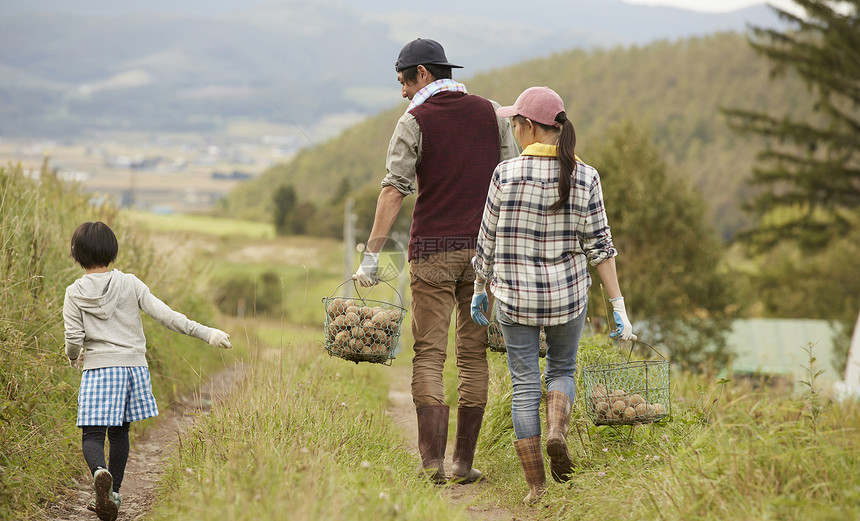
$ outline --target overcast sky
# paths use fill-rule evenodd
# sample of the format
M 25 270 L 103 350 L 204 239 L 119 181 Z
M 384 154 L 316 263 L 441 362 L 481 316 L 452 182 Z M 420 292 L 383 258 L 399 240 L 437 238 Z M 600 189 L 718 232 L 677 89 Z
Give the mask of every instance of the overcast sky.
M 623 0 L 627 3 L 633 4 L 656 5 L 670 6 L 693 10 L 709 12 L 724 12 L 736 10 L 752 6 L 753 5 L 766 3 L 787 11 L 798 11 L 797 5 L 792 0 Z
M 23 12 L 38 12 L 58 10 L 90 13 L 167 12 L 220 13 L 251 8 L 258 4 L 271 3 L 276 0 L 123 0 L 80 0 L 76 2 L 65 0 L 0 0 L 0 15 Z M 631 4 L 672 6 L 686 9 L 707 12 L 727 12 L 745 8 L 758 4 L 770 3 L 780 8 L 801 14 L 792 0 L 621 0 Z M 348 4 L 361 5 L 361 0 L 340 0 Z M 408 3 L 403 3 L 403 9 L 408 9 Z M 488 0 L 483 0 L 487 3 L 492 3 Z

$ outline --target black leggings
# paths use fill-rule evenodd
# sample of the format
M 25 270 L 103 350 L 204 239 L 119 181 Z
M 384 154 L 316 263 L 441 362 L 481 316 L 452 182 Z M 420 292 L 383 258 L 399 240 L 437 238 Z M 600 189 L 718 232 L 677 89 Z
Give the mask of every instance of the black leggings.
M 108 469 L 113 478 L 113 489 L 115 493 L 119 491 L 122 481 L 129 454 L 129 422 L 125 422 L 122 426 L 82 426 L 82 448 L 84 457 L 93 475 L 99 467 Z M 109 451 L 109 467 L 105 463 L 104 443 L 106 431 L 110 446 Z

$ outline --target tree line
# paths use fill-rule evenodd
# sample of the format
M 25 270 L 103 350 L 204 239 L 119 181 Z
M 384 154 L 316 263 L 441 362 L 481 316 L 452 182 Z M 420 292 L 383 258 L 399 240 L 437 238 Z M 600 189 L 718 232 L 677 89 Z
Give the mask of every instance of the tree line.
M 860 252 L 860 112 L 860 43 L 859 0 L 838 3 L 824 0 L 797 0 L 808 16 L 798 17 L 774 7 L 787 26 L 784 31 L 754 27 L 748 36 L 749 47 L 767 60 L 770 76 L 768 93 L 783 93 L 796 87 L 798 77 L 807 90 L 790 105 L 775 103 L 769 96 L 758 111 L 736 96 L 721 96 L 717 105 L 723 123 L 676 111 L 671 133 L 656 135 L 648 123 L 655 121 L 646 107 L 601 129 L 593 121 L 581 140 L 580 154 L 601 173 L 612 229 L 621 254 L 617 260 L 629 294 L 629 306 L 640 319 L 648 318 L 647 337 L 669 348 L 675 361 L 687 367 L 722 366 L 728 361 L 724 338 L 732 318 L 742 316 L 831 319 L 842 333 L 836 344 L 847 351 L 848 340 L 860 303 L 860 272 L 853 267 Z M 299 199 L 299 185 L 281 184 L 270 201 L 278 232 L 342 237 L 343 202 L 347 196 L 354 198 L 360 237 L 369 233 L 379 185 L 344 176 L 328 200 Z M 735 198 L 733 233 L 727 234 L 711 213 L 720 205 L 715 192 L 701 189 L 710 182 L 689 174 L 683 167 L 683 156 L 695 157 L 707 139 L 758 148 L 750 162 L 712 163 L 713 176 L 736 175 L 746 179 L 726 195 Z M 566 82 L 552 65 L 558 56 L 512 68 L 531 82 L 554 85 Z M 379 180 L 384 147 L 356 149 L 346 171 L 360 170 Z M 609 68 L 620 68 L 651 49 L 628 49 L 625 60 L 607 61 Z M 337 143 L 364 143 L 367 136 L 352 128 Z M 376 120 L 374 132 L 385 134 L 393 127 L 380 124 L 399 115 L 397 110 Z M 404 211 L 394 230 L 408 233 L 409 211 Z M 654 44 L 658 47 L 699 46 L 695 39 L 686 42 Z M 323 157 L 318 151 L 296 159 L 302 164 Z M 732 37 L 722 35 L 711 40 L 727 47 Z M 723 124 L 734 136 L 713 136 Z M 586 59 L 588 54 L 577 50 L 566 59 Z M 686 64 L 694 74 L 702 68 L 693 63 Z M 674 89 L 671 79 L 663 88 Z M 339 161 L 331 156 L 322 161 Z

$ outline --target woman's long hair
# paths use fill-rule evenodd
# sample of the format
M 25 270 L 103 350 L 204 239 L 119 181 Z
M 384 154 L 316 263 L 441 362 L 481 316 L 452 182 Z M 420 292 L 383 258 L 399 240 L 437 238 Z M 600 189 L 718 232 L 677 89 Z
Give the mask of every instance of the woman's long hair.
M 561 125 L 561 128 L 558 139 L 558 157 L 560 165 L 558 192 L 559 198 L 550 208 L 550 212 L 557 212 L 561 210 L 565 207 L 570 195 L 572 175 L 576 167 L 576 160 L 575 151 L 576 139 L 575 128 L 563 111 L 556 114 L 555 121 Z M 559 127 L 544 124 L 532 121 L 532 123 L 541 127 L 545 130 L 550 131 L 558 129 Z M 526 118 L 518 115 L 519 120 L 517 124 L 524 124 Z
M 564 208 L 569 198 L 573 173 L 576 167 L 576 159 L 575 152 L 576 138 L 575 129 L 572 123 L 566 116 L 565 112 L 560 112 L 555 116 L 555 121 L 561 125 L 561 131 L 558 140 L 558 157 L 560 164 L 559 182 L 558 189 L 559 199 L 550 207 L 550 211 L 556 212 Z

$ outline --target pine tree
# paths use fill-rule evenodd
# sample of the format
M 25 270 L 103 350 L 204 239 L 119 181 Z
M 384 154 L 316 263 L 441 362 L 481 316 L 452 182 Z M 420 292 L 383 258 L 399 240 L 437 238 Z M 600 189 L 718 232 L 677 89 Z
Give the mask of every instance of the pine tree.
M 774 77 L 795 73 L 803 79 L 812 95 L 814 117 L 803 120 L 742 109 L 724 110 L 733 129 L 766 137 L 768 145 L 759 155 L 759 162 L 753 173 L 752 184 L 760 189 L 747 206 L 758 223 L 743 236 L 750 245 L 766 251 L 782 241 L 794 241 L 803 248 L 814 250 L 826 246 L 831 240 L 860 225 L 860 82 L 860 1 L 794 0 L 806 13 L 807 17 L 800 17 L 771 6 L 788 26 L 784 31 L 753 26 L 750 42 L 753 48 L 773 62 Z

